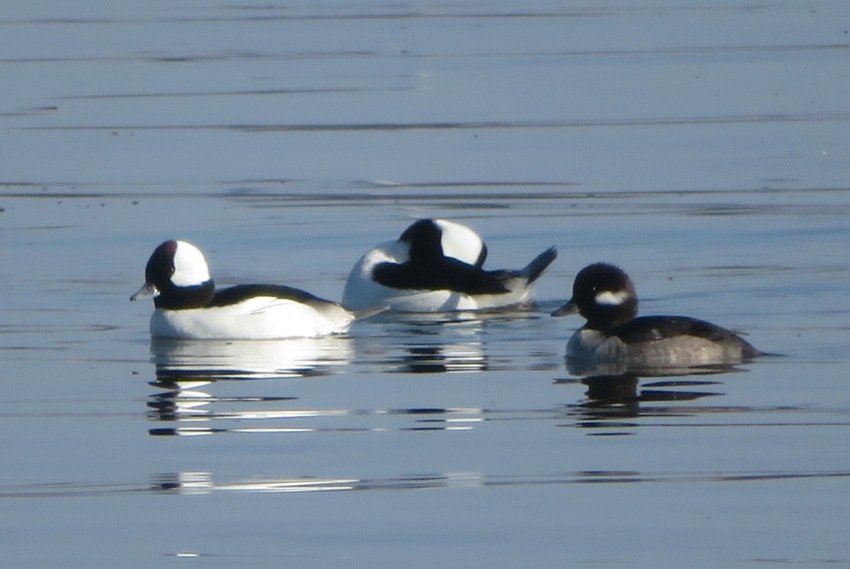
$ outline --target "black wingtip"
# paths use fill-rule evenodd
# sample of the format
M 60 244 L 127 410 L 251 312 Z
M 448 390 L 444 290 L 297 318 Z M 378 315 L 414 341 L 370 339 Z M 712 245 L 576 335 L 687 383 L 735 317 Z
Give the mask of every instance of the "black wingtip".
M 529 284 L 535 282 L 548 268 L 557 257 L 557 250 L 556 246 L 553 246 L 543 252 L 530 262 L 521 272 L 522 276 L 526 279 Z

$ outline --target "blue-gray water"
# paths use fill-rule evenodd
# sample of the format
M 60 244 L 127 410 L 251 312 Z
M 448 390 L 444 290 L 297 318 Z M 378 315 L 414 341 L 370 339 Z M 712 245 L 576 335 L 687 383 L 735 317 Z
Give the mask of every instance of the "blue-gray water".
M 850 565 L 850 435 L 848 249 L 850 242 L 850 9 L 845 2 L 692 4 L 687 2 L 284 3 L 92 2 L 9 2 L 0 7 L 0 414 L 0 561 L 7 567 L 143 567 L 197 564 L 225 567 L 753 567 Z M 357 323 L 347 337 L 279 343 L 150 345 L 146 327 L 151 304 L 129 302 L 151 250 L 167 237 L 190 239 L 206 250 L 218 283 L 278 281 L 338 300 L 349 267 L 373 244 L 393 238 L 420 216 L 442 216 L 470 224 L 488 240 L 490 267 L 519 267 L 552 243 L 561 255 L 538 285 L 539 308 L 484 320 L 409 321 L 390 317 Z M 568 296 L 575 271 L 597 259 L 620 263 L 635 279 L 645 313 L 686 313 L 746 332 L 754 345 L 775 354 L 729 374 L 638 379 L 637 384 L 587 382 L 568 373 L 563 360 L 565 342 L 580 321 L 547 317 Z

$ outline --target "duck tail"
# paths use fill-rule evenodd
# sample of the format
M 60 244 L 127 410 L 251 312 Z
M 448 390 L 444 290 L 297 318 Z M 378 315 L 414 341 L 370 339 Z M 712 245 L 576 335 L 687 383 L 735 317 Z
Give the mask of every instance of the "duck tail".
M 388 311 L 390 307 L 386 305 L 381 305 L 383 306 L 374 307 L 358 310 L 352 310 L 350 311 L 354 317 L 355 320 L 366 318 Z
M 546 270 L 557 257 L 557 248 L 553 246 L 540 254 L 535 258 L 524 268 L 520 272 L 520 276 L 526 280 L 530 284 L 535 282 Z

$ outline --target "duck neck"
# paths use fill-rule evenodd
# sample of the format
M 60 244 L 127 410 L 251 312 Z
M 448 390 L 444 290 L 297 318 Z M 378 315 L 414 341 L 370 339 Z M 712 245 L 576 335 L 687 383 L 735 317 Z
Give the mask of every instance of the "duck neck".
M 210 303 L 215 293 L 215 288 L 214 281 L 211 279 L 198 285 L 190 286 L 177 286 L 169 284 L 154 300 L 155 307 L 172 310 L 203 308 Z
M 582 314 L 587 320 L 587 327 L 593 329 L 608 332 L 621 326 L 635 319 L 638 311 L 637 301 L 628 300 L 623 305 L 608 307 L 596 307 L 591 314 Z

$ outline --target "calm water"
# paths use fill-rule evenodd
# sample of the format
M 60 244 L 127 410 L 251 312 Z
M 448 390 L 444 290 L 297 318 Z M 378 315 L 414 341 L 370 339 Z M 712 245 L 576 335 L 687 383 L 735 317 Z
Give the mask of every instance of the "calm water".
M 198 565 L 228 567 L 745 567 L 850 565 L 850 353 L 850 261 L 850 8 L 841 0 L 794 5 L 755 4 L 495 2 L 479 3 L 117 3 L 9 2 L 0 7 L 0 361 L 0 560 L 8 567 L 136 567 Z M 206 250 L 218 283 L 274 280 L 338 300 L 350 265 L 372 244 L 391 239 L 419 216 L 445 216 L 474 226 L 489 242 L 489 267 L 518 267 L 554 243 L 561 256 L 538 284 L 539 307 L 517 314 L 408 320 L 388 316 L 356 324 L 347 337 L 285 342 L 151 344 L 146 330 L 151 304 L 130 302 L 152 248 L 168 237 L 188 238 Z M 604 381 L 573 376 L 564 366 L 564 343 L 580 321 L 547 317 L 569 294 L 574 272 L 598 259 L 626 267 L 637 283 L 644 313 L 684 313 L 748 332 L 751 343 L 776 355 L 725 374 Z

